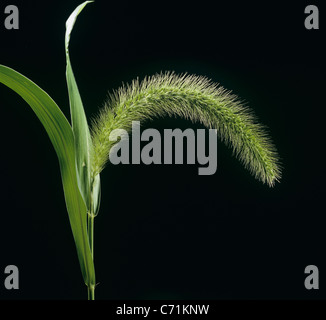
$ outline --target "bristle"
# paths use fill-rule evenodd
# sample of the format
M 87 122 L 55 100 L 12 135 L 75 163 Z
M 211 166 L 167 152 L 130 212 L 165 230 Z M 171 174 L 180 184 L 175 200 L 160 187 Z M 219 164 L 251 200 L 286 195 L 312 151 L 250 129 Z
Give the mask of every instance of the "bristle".
M 141 82 L 137 79 L 129 85 L 124 85 L 108 97 L 104 107 L 100 112 L 93 124 L 92 135 L 94 147 L 93 164 L 93 174 L 96 175 L 102 171 L 108 159 L 110 150 L 115 142 L 109 141 L 110 132 L 115 129 L 124 129 L 130 132 L 132 121 L 142 121 L 163 116 L 177 116 L 194 122 L 198 122 L 209 128 L 217 129 L 218 136 L 224 143 L 232 148 L 234 154 L 247 169 L 258 179 L 271 186 L 281 178 L 278 153 L 262 125 L 258 124 L 252 111 L 230 91 L 204 77 L 185 74 L 177 75 L 173 72 L 166 72 L 147 77 Z

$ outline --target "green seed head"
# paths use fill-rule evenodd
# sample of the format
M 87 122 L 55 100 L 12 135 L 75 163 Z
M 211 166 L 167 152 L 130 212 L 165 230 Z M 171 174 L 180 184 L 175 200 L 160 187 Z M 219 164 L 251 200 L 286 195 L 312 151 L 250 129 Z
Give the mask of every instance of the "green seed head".
M 123 129 L 131 132 L 132 121 L 142 121 L 157 118 L 163 116 L 177 116 L 194 122 L 198 122 L 209 128 L 217 129 L 218 136 L 224 143 L 232 148 L 234 154 L 255 177 L 270 186 L 280 179 L 281 173 L 277 152 L 271 140 L 267 135 L 262 125 L 258 124 L 253 114 L 234 94 L 204 77 L 184 74 L 178 75 L 172 72 L 167 72 L 148 77 L 141 82 L 135 80 L 129 85 L 124 85 L 119 89 L 109 96 L 98 116 L 93 122 L 92 129 L 92 136 L 94 148 L 92 172 L 94 176 L 102 171 L 108 159 L 110 150 L 116 142 L 109 140 L 110 132 L 115 129 Z

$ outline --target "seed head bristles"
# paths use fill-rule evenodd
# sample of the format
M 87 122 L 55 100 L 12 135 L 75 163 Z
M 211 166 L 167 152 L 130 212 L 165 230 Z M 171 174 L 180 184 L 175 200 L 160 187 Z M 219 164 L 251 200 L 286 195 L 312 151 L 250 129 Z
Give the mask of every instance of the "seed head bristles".
M 103 108 L 92 124 L 92 137 L 94 146 L 93 163 L 93 172 L 94 176 L 102 171 L 108 159 L 110 150 L 116 142 L 109 141 L 110 132 L 115 129 L 123 129 L 130 132 L 132 128 L 132 121 L 140 121 L 149 120 L 163 116 L 177 116 L 194 122 L 198 122 L 209 128 L 216 129 L 220 139 L 233 150 L 233 153 L 248 170 L 259 180 L 271 186 L 281 178 L 281 172 L 277 151 L 262 125 L 258 124 L 253 114 L 243 102 L 235 95 L 218 84 L 213 82 L 205 77 L 185 74 L 177 75 L 173 72 L 166 72 L 147 77 L 141 82 L 137 78 L 129 85 L 125 85 L 110 94 Z

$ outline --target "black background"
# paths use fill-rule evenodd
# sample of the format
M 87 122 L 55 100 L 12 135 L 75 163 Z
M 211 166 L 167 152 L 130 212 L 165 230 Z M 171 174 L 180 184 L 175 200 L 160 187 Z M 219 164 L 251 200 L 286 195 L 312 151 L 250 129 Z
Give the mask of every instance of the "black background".
M 92 119 L 103 102 L 108 90 L 117 89 L 122 83 L 166 70 L 204 75 L 234 92 L 248 103 L 262 123 L 267 125 L 281 157 L 284 170 L 281 182 L 271 189 L 257 181 L 247 172 L 222 143 L 218 143 L 218 170 L 214 176 L 197 176 L 198 165 L 108 165 L 102 174 L 102 199 L 100 212 L 95 221 L 95 263 L 98 285 L 96 299 L 313 299 L 326 297 L 324 276 L 326 272 L 325 249 L 326 242 L 323 193 L 325 176 L 324 141 L 325 76 L 324 71 L 326 6 L 314 0 L 320 11 L 320 30 L 304 29 L 304 8 L 311 3 L 306 1 L 261 3 L 226 1 L 176 1 L 152 2 L 130 1 L 114 2 L 97 0 L 85 8 L 79 17 L 72 34 L 70 49 L 72 64 L 87 116 Z M 1 132 L 0 299 L 85 299 L 86 294 L 65 207 L 58 163 L 55 152 L 41 124 L 26 103 L 15 93 L 1 84 L 0 89 Z M 43 88 L 58 104 L 69 120 L 69 108 L 65 77 L 64 33 L 66 19 L 81 1 L 1 1 L 0 6 L 0 63 L 19 71 Z M 6 290 L 3 284 L 5 277 L 3 270 L 9 264 L 15 264 L 20 270 L 20 290 Z M 312 263 L 320 270 L 320 290 L 306 290 L 304 286 L 304 268 Z M 6 30 L 3 23 L 5 18 L 4 9 L 9 4 L 18 5 L 20 16 L 19 30 Z M 166 128 L 202 128 L 185 121 L 165 119 L 150 123 L 143 127 Z

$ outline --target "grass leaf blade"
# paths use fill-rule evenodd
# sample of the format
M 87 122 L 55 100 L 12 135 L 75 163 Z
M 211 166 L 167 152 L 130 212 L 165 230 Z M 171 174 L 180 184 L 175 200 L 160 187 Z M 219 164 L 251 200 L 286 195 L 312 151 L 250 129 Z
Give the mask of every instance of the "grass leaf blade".
M 91 193 L 91 172 L 90 167 L 92 148 L 92 142 L 83 105 L 81 98 L 71 65 L 69 54 L 69 46 L 70 36 L 78 15 L 88 3 L 93 1 L 86 1 L 77 7 L 66 21 L 65 47 L 66 55 L 66 76 L 69 98 L 71 115 L 72 129 L 75 137 L 76 159 L 79 186 L 86 204 L 88 211 L 90 211 L 91 201 L 90 197 Z
M 35 113 L 43 125 L 53 145 L 59 160 L 65 199 L 70 222 L 82 273 L 85 283 L 89 286 L 95 284 L 95 273 L 86 231 L 86 207 L 80 192 L 77 181 L 75 157 L 74 137 L 69 123 L 64 115 L 50 96 L 33 82 L 24 76 L 12 69 L 0 64 L 0 82 L 7 86 L 17 93 L 26 101 Z

